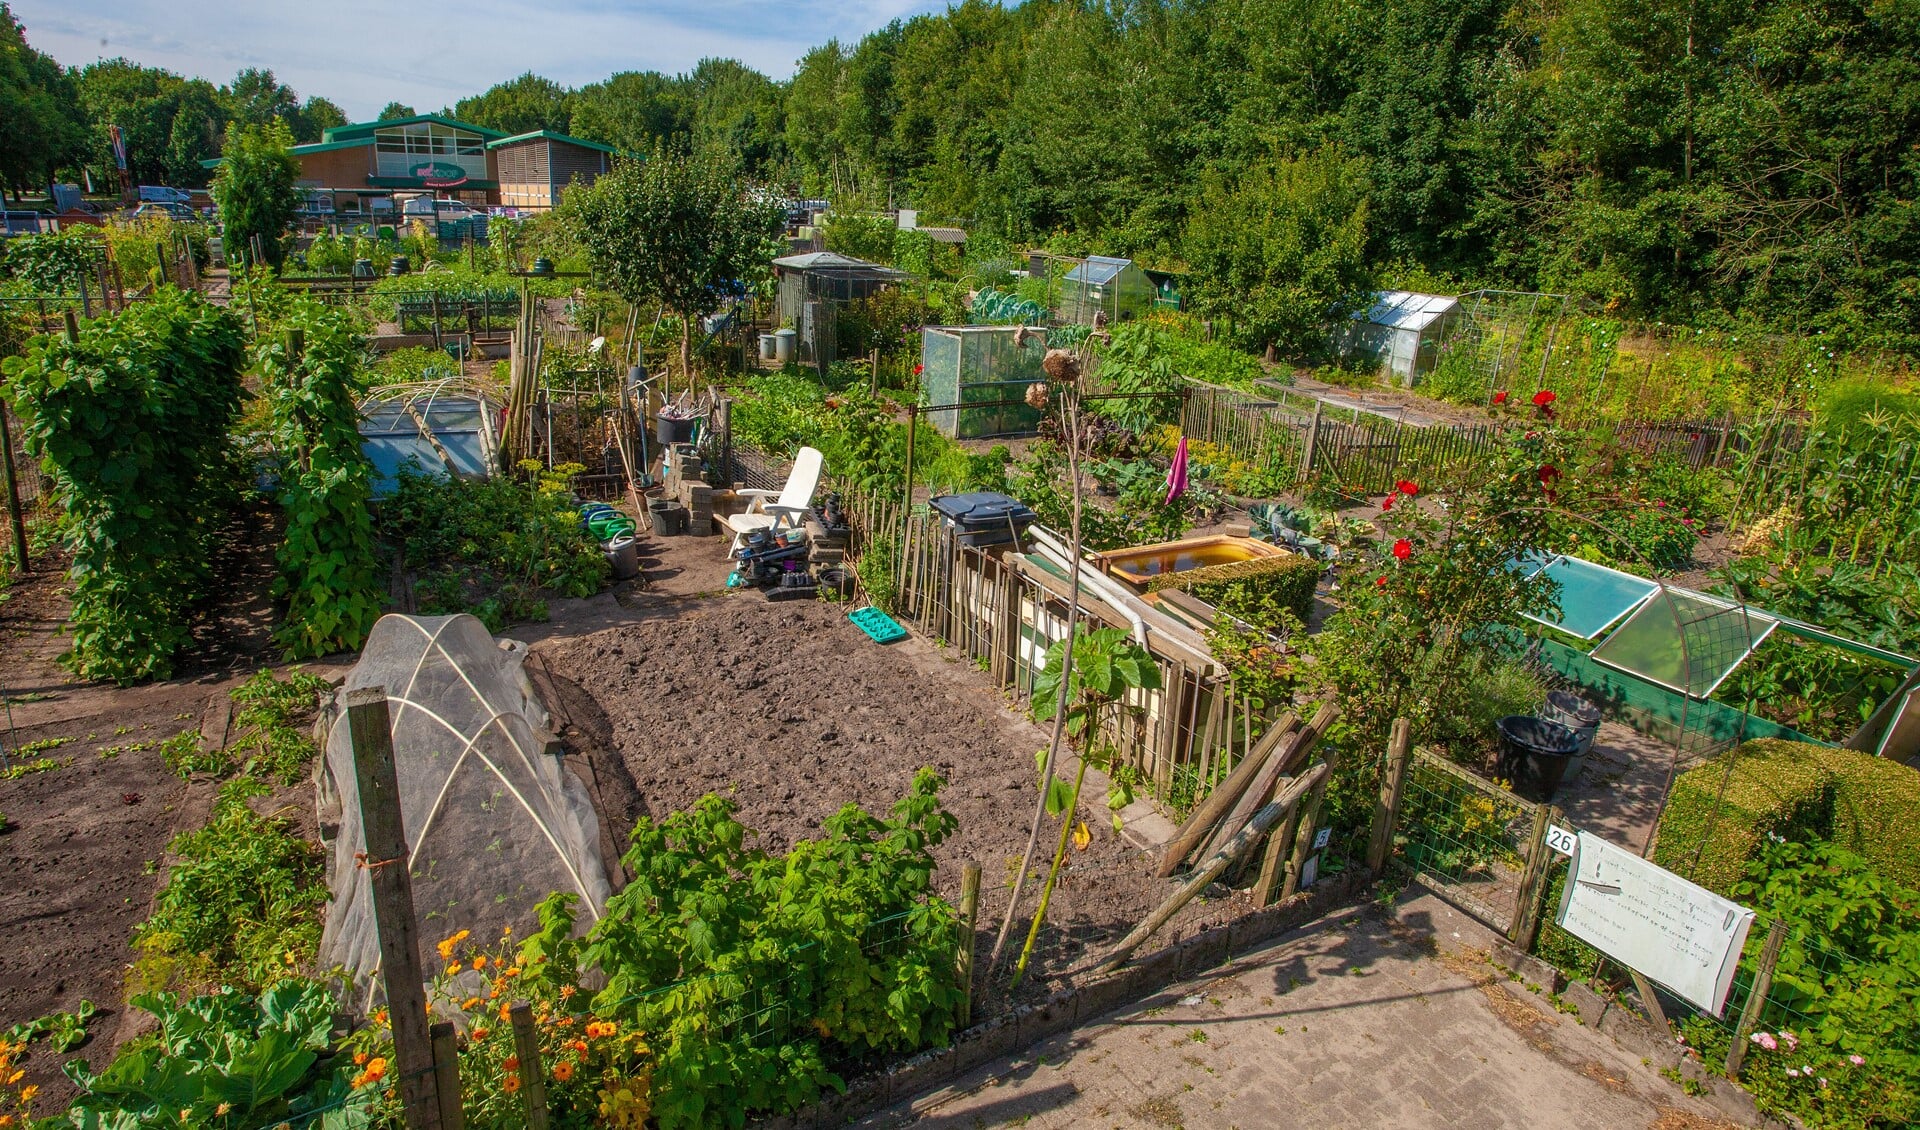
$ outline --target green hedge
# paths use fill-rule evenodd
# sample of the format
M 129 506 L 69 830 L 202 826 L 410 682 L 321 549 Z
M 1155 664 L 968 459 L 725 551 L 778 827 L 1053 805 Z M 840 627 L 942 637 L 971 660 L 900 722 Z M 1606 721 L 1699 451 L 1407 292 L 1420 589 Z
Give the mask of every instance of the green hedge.
M 1213 606 L 1265 629 L 1275 627 L 1263 613 L 1265 609 L 1284 608 L 1305 624 L 1309 616 L 1316 587 L 1324 568 L 1317 560 L 1301 555 L 1289 554 L 1190 570 L 1154 579 L 1151 589 L 1177 588 Z
M 1753 740 L 1676 778 L 1667 808 L 1660 821 L 1653 857 L 1656 862 L 1720 893 L 1728 893 L 1771 835 L 1790 841 L 1826 840 L 1865 857 L 1876 871 L 1907 887 L 1920 887 L 1920 773 L 1893 761 L 1850 750 L 1768 738 Z

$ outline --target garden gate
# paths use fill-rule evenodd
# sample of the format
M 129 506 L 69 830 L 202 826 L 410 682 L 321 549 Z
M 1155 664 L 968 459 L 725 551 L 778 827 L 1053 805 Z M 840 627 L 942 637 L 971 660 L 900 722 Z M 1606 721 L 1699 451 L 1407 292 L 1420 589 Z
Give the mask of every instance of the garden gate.
M 1549 822 L 1557 821 L 1558 810 L 1527 799 L 1425 750 L 1415 752 L 1403 781 L 1394 838 L 1396 856 L 1415 876 L 1449 902 L 1526 946 L 1539 920 L 1539 898 L 1553 853 L 1545 841 Z

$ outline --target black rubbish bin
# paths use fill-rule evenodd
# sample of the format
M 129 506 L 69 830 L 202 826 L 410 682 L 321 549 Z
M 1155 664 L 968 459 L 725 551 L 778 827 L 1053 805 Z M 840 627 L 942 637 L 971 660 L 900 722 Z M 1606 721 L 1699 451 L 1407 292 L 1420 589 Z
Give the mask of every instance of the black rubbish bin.
M 662 414 L 656 417 L 656 439 L 662 446 L 692 442 L 695 418 L 677 418 Z
M 1500 775 L 1512 781 L 1516 793 L 1544 804 L 1550 802 L 1571 760 L 1579 752 L 1579 740 L 1573 730 L 1559 723 L 1532 716 L 1504 716 L 1496 722 L 1503 742 Z

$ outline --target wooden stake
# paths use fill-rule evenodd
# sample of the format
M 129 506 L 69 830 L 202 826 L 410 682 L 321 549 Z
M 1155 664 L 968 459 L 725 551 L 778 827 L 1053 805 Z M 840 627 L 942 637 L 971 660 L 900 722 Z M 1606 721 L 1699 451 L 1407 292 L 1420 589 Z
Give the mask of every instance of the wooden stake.
M 1649 1018 L 1661 1032 L 1670 1032 L 1670 1025 L 1658 1000 L 1654 988 L 1639 971 L 1629 968 L 1628 971 Z
M 410 857 L 405 837 L 392 745 L 387 698 L 383 686 L 349 691 L 347 705 L 365 847 L 363 866 L 367 869 L 380 946 L 380 967 L 386 990 L 404 1124 L 411 1130 L 434 1130 L 439 1126 L 433 1052 L 428 1024 L 416 918 L 410 883 Z
M 1326 759 L 1320 767 L 1325 770 L 1303 805 L 1299 826 L 1286 867 L 1285 877 L 1279 894 L 1282 899 L 1289 898 L 1300 890 L 1305 862 L 1313 855 L 1318 819 L 1326 791 L 1327 783 L 1336 767 L 1338 758 L 1338 749 L 1330 749 Z
M 464 1116 L 458 1070 L 457 1050 L 454 1026 L 450 1021 L 432 1024 L 430 1031 L 434 1062 L 434 1078 L 438 1104 L 438 1113 L 442 1130 L 464 1130 Z
M 1190 816 L 1164 851 L 1156 871 L 1158 877 L 1170 876 L 1210 829 L 1242 795 L 1280 743 L 1293 729 L 1296 716 L 1291 713 L 1283 716 L 1263 738 L 1255 750 L 1242 760 L 1222 783 L 1214 788 Z
M 980 892 L 981 868 L 977 864 L 969 863 L 964 866 L 960 910 L 960 950 L 958 956 L 959 980 L 963 995 L 958 1011 L 956 1027 L 963 1030 L 970 1026 L 971 1016 L 974 958 L 976 942 L 976 919 Z
M 4 482 L 17 572 L 23 575 L 31 571 L 29 548 L 24 523 L 23 511 L 13 461 L 13 449 L 6 401 L 0 397 L 0 473 L 4 473 Z
M 543 1066 L 530 1003 L 518 1001 L 510 1006 L 509 1014 L 519 1066 L 520 1090 L 525 1125 L 532 1130 L 547 1130 L 548 1116 Z
M 1213 856 L 1127 936 L 1101 963 L 1099 970 L 1103 972 L 1119 968 L 1161 926 L 1243 855 L 1295 805 L 1306 792 L 1326 779 L 1327 770 L 1324 764 L 1318 765 L 1293 781 L 1276 801 L 1263 807 L 1242 831 Z
M 1376 876 L 1381 874 L 1391 853 L 1393 833 L 1402 799 L 1406 774 L 1410 763 L 1411 744 L 1410 725 L 1405 718 L 1395 718 L 1390 734 L 1387 772 L 1381 783 L 1372 829 L 1367 861 L 1368 868 Z
M 1752 988 L 1743 1008 L 1731 1042 L 1726 1061 L 1726 1077 L 1737 1081 L 1739 1069 L 1746 1053 L 1751 1033 L 1756 1027 L 1770 989 L 1785 934 L 1785 921 L 1777 917 L 1772 923 L 1756 969 Z

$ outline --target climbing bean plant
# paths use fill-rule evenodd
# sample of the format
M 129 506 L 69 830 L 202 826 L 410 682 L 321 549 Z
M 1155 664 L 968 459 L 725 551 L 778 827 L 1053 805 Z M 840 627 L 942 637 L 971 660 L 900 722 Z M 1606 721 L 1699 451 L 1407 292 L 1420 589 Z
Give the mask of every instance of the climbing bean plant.
M 229 432 L 241 404 L 244 339 L 239 320 L 193 294 L 162 287 L 152 300 L 84 324 L 75 338 L 43 337 L 4 364 L 6 394 L 23 418 L 27 445 L 52 478 L 64 514 L 60 531 L 72 557 L 72 649 L 65 660 L 82 677 L 126 683 L 171 674 L 175 655 L 189 643 L 193 606 L 206 593 L 215 534 L 233 498 Z
M 278 554 L 280 572 L 274 592 L 288 602 L 277 640 L 293 659 L 358 648 L 383 607 L 377 551 L 369 508 L 373 470 L 360 445 L 356 394 L 363 348 L 348 314 L 307 299 L 291 300 L 278 320 L 281 335 L 256 347 L 256 362 L 271 413 L 272 443 L 282 462 L 278 497 L 286 517 L 286 535 Z

